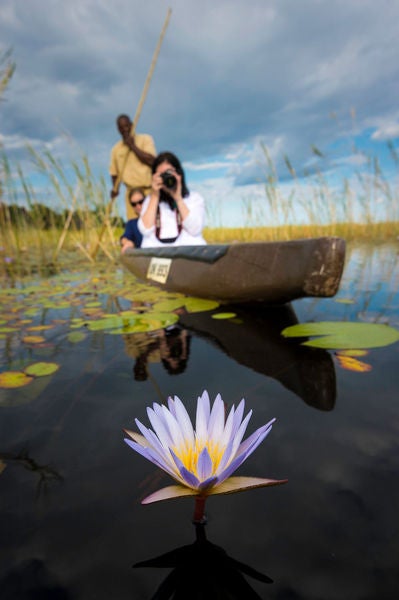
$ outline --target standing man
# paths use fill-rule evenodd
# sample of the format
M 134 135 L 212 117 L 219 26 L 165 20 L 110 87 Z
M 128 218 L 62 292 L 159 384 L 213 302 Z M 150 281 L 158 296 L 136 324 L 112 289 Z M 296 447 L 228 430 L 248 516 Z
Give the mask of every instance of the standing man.
M 115 144 L 111 151 L 110 172 L 112 183 L 112 189 L 110 195 L 112 199 L 118 195 L 119 190 L 114 191 L 115 183 L 117 179 L 125 184 L 127 189 L 125 198 L 127 219 L 133 219 L 136 215 L 132 207 L 129 200 L 129 193 L 132 188 L 142 188 L 145 194 L 149 193 L 151 189 L 152 174 L 151 168 L 155 158 L 156 152 L 154 141 L 150 135 L 146 134 L 137 134 L 131 135 L 132 123 L 128 115 L 123 114 L 118 116 L 117 121 L 117 128 L 122 137 L 120 141 Z

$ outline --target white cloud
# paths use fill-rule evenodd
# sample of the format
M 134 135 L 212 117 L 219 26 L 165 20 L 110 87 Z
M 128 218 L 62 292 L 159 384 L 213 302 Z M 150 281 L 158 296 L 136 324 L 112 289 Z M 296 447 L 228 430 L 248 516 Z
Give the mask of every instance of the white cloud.
M 378 128 L 376 131 L 374 131 L 372 135 L 372 139 L 381 141 L 386 140 L 392 140 L 399 137 L 399 123 L 388 123 Z
M 188 162 L 184 162 L 184 168 L 193 171 L 200 171 L 217 170 L 223 168 L 230 167 L 231 163 L 227 161 L 211 161 L 213 162 L 200 163 Z

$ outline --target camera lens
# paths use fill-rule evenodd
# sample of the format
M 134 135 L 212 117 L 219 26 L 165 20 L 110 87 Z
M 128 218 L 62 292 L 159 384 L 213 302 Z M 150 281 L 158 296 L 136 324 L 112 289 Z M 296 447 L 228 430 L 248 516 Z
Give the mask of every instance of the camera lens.
M 170 171 L 166 171 L 161 174 L 161 177 L 166 188 L 170 189 L 174 189 L 175 188 L 177 184 L 177 180 L 173 173 L 169 172 Z

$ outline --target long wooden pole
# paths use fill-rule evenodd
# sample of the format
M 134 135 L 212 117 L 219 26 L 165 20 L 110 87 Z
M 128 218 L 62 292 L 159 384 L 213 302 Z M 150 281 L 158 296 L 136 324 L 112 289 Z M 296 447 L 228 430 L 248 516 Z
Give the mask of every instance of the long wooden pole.
M 142 92 L 136 111 L 132 124 L 131 133 L 132 137 L 134 135 L 148 91 L 160 50 L 169 22 L 172 11 L 169 7 L 167 14 L 152 60 L 147 76 Z M 110 216 L 115 198 L 119 192 L 119 188 L 122 181 L 123 174 L 127 163 L 128 156 L 130 151 L 128 151 L 125 156 L 122 167 L 114 182 L 113 190 L 114 196 L 107 204 L 104 220 L 97 242 L 92 254 L 92 258 L 95 258 L 99 248 L 101 240 L 107 227 L 107 221 Z

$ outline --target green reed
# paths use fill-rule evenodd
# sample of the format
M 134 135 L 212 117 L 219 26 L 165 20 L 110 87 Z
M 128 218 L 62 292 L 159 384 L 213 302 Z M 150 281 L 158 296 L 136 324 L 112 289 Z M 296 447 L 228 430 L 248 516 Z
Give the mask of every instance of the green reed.
M 0 158 L 0 273 L 17 274 L 38 271 L 48 272 L 83 264 L 98 265 L 98 261 L 117 262 L 120 251 L 118 241 L 122 231 L 122 220 L 116 212 L 116 205 L 109 205 L 109 193 L 105 178 L 94 175 L 87 155 L 77 152 L 68 163 L 60 161 L 47 149 L 39 151 L 28 145 L 26 151 L 36 171 L 46 183 L 44 189 L 33 185 L 25 175 L 20 165 L 11 165 L 4 151 Z M 321 169 L 305 172 L 300 175 L 288 156 L 284 156 L 284 164 L 290 175 L 292 184 L 289 189 L 280 182 L 279 174 L 267 148 L 263 145 L 264 171 L 264 200 L 243 197 L 242 202 L 245 226 L 241 228 L 225 228 L 221 222 L 220 206 L 208 207 L 208 221 L 214 225 L 205 229 L 204 234 L 209 243 L 224 243 L 284 240 L 322 236 L 339 236 L 349 240 L 376 240 L 396 239 L 399 235 L 399 193 L 394 184 L 395 177 L 384 173 L 379 160 L 373 157 L 364 157 L 365 166 L 356 173 L 356 181 L 345 179 L 338 185 L 331 186 Z M 388 143 L 392 164 L 398 174 L 399 158 L 393 143 Z M 317 157 L 323 157 L 322 151 L 312 145 L 312 153 Z M 298 224 L 298 209 L 302 215 L 303 224 Z M 58 207 L 56 211 L 49 208 L 49 204 Z

